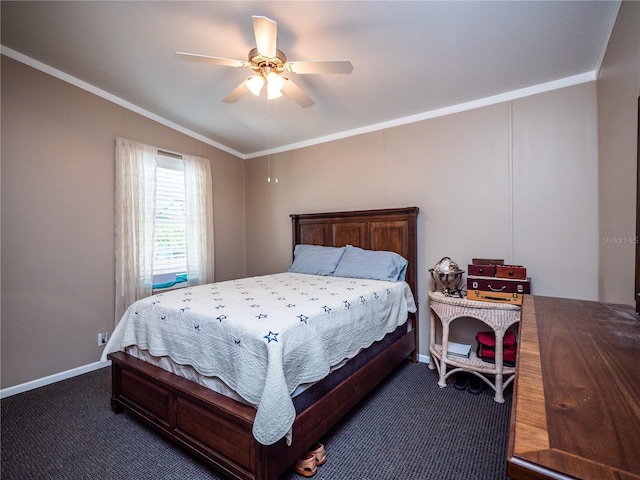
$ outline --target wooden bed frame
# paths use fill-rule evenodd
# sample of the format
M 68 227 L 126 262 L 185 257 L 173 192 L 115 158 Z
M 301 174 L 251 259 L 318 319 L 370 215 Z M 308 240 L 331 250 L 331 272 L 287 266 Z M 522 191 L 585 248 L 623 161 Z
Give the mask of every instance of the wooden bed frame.
M 269 446 L 258 443 L 251 433 L 256 409 L 219 394 L 199 385 L 121 352 L 111 353 L 108 357 L 112 362 L 112 390 L 111 407 L 118 414 L 125 408 L 162 433 L 172 441 L 199 457 L 229 478 L 248 480 L 275 480 L 407 357 L 417 360 L 418 324 L 417 313 L 409 316 L 412 329 L 399 337 L 371 360 L 360 367 L 347 378 L 335 384 L 315 402 L 298 412 L 292 428 L 293 441 L 288 447 L 283 439 Z M 293 227 L 293 245 L 303 243 L 330 246 L 354 245 L 367 249 L 395 251 L 409 260 L 406 279 L 414 294 L 417 306 L 417 239 L 416 228 L 418 207 L 407 208 L 321 214 L 301 214 L 291 215 Z M 329 381 L 340 369 L 321 382 Z

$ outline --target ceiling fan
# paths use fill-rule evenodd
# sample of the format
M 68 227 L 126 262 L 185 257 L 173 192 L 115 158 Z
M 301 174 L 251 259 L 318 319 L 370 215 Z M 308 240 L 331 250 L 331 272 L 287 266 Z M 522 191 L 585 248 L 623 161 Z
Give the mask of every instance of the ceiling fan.
M 233 103 L 249 91 L 258 96 L 265 85 L 268 99 L 280 98 L 283 92 L 289 96 L 304 108 L 311 106 L 316 102 L 289 78 L 288 74 L 351 74 L 353 67 L 350 61 L 300 61 L 288 62 L 284 53 L 276 48 L 277 30 L 277 22 L 263 16 L 252 16 L 256 47 L 249 52 L 247 61 L 182 52 L 176 52 L 176 55 L 187 59 L 240 68 L 250 68 L 256 73 L 247 78 L 227 96 L 222 100 L 227 103 Z

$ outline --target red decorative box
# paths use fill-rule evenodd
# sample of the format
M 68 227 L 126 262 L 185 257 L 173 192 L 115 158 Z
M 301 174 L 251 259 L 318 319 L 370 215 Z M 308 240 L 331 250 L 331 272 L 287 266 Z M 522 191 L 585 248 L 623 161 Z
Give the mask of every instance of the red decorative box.
M 526 280 L 526 268 L 522 266 L 514 265 L 498 265 L 496 268 L 496 277 L 500 278 L 517 279 Z
M 491 363 L 495 363 L 495 347 L 496 341 L 494 332 L 478 332 L 476 339 L 478 343 L 477 355 L 484 361 Z M 508 366 L 514 366 L 516 361 L 517 349 L 517 340 L 515 334 L 512 332 L 506 332 L 503 338 L 503 363 Z
M 468 275 L 477 276 L 481 276 L 494 277 L 496 273 L 496 265 L 480 265 L 470 264 L 467 271 Z
M 504 259 L 497 259 L 477 258 L 473 258 L 472 260 L 472 264 L 475 265 L 504 265 Z

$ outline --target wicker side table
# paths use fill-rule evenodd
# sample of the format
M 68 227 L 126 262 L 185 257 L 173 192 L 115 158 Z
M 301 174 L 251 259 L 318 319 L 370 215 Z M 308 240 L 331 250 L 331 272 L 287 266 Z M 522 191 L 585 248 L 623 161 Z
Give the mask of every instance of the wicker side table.
M 429 298 L 431 322 L 430 335 L 430 369 L 438 369 L 439 377 L 438 385 L 442 388 L 447 386 L 446 380 L 448 376 L 460 371 L 464 371 L 477 375 L 495 391 L 494 400 L 499 403 L 504 403 L 503 389 L 514 379 L 515 368 L 503 366 L 503 344 L 504 334 L 511 325 L 520 321 L 521 307 L 516 305 L 468 300 L 464 298 L 449 297 L 440 292 L 429 292 Z M 455 320 L 464 317 L 468 317 L 476 319 L 486 324 L 495 332 L 496 338 L 495 365 L 481 360 L 472 350 L 470 358 L 451 357 L 447 356 L 448 342 L 450 324 Z M 442 344 L 435 344 L 436 328 L 436 318 L 442 323 Z M 447 372 L 447 366 L 454 367 Z M 494 376 L 493 382 L 488 376 Z M 504 381 L 505 376 L 510 376 Z

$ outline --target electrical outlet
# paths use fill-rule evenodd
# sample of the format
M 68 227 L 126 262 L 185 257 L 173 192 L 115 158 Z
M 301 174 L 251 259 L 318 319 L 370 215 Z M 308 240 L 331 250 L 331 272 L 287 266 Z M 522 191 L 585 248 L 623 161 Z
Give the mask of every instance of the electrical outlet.
M 108 337 L 106 331 L 103 331 L 98 334 L 98 346 L 103 346 L 107 344 Z

